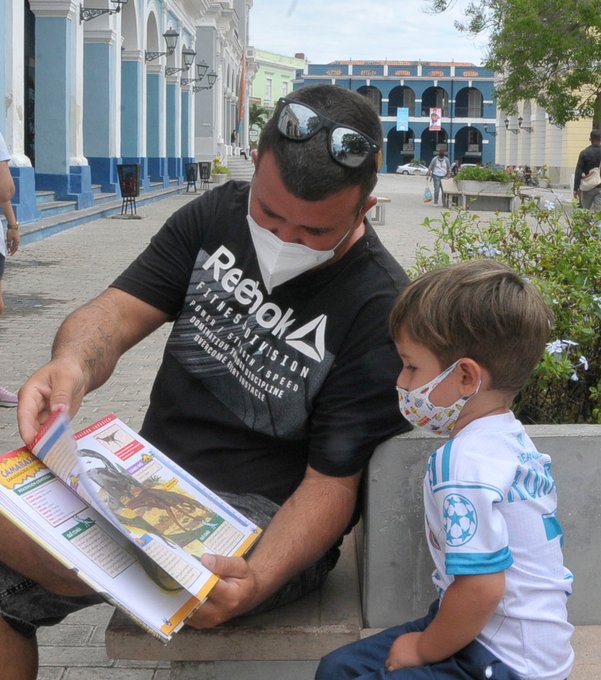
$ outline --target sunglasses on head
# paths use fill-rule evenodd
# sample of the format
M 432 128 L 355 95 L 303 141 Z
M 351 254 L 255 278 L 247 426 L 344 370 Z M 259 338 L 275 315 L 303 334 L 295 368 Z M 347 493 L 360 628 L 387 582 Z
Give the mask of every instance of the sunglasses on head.
M 377 154 L 376 171 L 380 164 L 379 145 L 367 135 L 349 126 L 333 121 L 306 104 L 282 98 L 278 101 L 277 124 L 279 132 L 288 139 L 302 142 L 308 140 L 324 128 L 328 131 L 328 137 L 327 148 L 333 160 L 345 167 L 356 168 L 362 165 L 366 159 Z

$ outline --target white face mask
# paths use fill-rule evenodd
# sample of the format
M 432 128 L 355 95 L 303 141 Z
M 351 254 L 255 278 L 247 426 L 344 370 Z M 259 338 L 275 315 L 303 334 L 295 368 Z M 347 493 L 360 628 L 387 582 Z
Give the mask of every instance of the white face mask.
M 247 218 L 263 281 L 268 293 L 272 292 L 273 288 L 333 258 L 337 249 L 350 233 L 349 229 L 334 248 L 327 250 L 316 250 L 301 244 L 284 242 L 268 230 L 260 226 L 251 216 L 249 211 Z
M 410 391 L 397 386 L 399 397 L 399 405 L 402 415 L 412 424 L 422 429 L 444 436 L 450 434 L 456 423 L 463 408 L 469 399 L 476 395 L 480 388 L 480 383 L 472 395 L 461 397 L 449 406 L 436 406 L 430 401 L 429 396 L 434 389 L 452 372 L 459 362 L 458 360 L 429 382 L 422 386 Z

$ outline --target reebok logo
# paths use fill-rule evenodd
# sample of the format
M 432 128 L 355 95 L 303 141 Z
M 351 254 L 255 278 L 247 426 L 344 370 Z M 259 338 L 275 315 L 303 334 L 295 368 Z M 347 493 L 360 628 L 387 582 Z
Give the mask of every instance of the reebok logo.
M 295 330 L 291 329 L 295 322 L 293 309 L 289 308 L 284 312 L 278 305 L 270 301 L 265 301 L 265 297 L 257 281 L 249 278 L 243 278 L 243 271 L 235 266 L 236 262 L 234 254 L 222 244 L 203 264 L 203 270 L 212 271 L 212 276 L 215 281 L 220 282 L 225 291 L 232 294 L 238 303 L 248 307 L 248 313 L 254 315 L 258 324 L 263 328 L 268 329 L 276 337 L 284 340 L 289 345 L 315 361 L 322 361 L 325 356 L 325 333 L 327 317 L 323 314 Z

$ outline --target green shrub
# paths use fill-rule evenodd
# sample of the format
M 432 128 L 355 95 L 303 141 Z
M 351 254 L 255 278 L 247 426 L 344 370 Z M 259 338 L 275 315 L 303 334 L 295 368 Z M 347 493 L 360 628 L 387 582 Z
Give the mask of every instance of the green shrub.
M 485 222 L 476 214 L 462 210 L 443 213 L 440 219 L 426 219 L 424 225 L 436 236 L 432 249 L 418 248 L 415 268 L 410 272 L 413 277 L 440 265 L 476 258 L 492 257 L 509 265 L 537 286 L 555 314 L 555 325 L 544 355 L 529 383 L 518 396 L 514 404 L 515 413 L 524 423 L 601 423 L 601 215 L 575 208 L 571 216 L 550 201 L 540 210 L 532 201 L 508 216 L 496 214 Z
M 229 175 L 230 171 L 228 167 L 222 164 L 221 160 L 222 159 L 218 156 L 213 159 L 212 166 L 212 174 L 222 174 Z
M 460 169 L 455 178 L 457 180 L 493 181 L 497 182 L 508 183 L 513 181 L 512 175 L 505 170 L 492 168 L 487 166 L 469 166 Z

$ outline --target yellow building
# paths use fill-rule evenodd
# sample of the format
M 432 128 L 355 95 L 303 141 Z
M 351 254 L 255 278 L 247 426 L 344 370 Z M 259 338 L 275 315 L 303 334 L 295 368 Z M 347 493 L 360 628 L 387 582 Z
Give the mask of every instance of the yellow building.
M 515 116 L 510 116 L 499 110 L 497 116 L 496 133 L 496 163 L 505 166 L 521 166 L 528 165 L 533 168 L 546 166 L 551 186 L 572 187 L 574 170 L 577 162 L 579 152 L 589 144 L 589 137 L 593 121 L 586 119 L 570 122 L 562 128 L 553 124 L 545 110 L 534 102 L 524 102 Z

